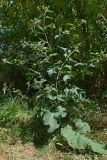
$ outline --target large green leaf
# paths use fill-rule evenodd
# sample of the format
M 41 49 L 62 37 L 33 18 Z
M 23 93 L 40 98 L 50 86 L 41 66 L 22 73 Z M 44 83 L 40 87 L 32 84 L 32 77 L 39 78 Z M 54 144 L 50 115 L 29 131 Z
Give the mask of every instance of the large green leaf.
M 84 122 L 81 121 L 81 119 L 77 119 L 75 122 L 75 124 L 77 131 L 81 134 L 85 134 L 90 132 L 90 127 L 88 123 Z
M 69 145 L 70 146 L 74 149 L 84 150 L 88 148 L 89 148 L 94 152 L 101 154 L 105 154 L 105 153 L 107 154 L 106 146 L 104 144 L 100 144 L 91 140 L 83 135 L 79 134 L 81 133 L 76 132 L 68 125 L 66 126 L 61 130 L 61 134 L 67 141 Z
M 46 110 L 43 116 L 43 119 L 44 125 L 49 126 L 48 131 L 50 133 L 54 132 L 58 127 L 59 129 L 59 125 L 58 122 L 57 122 L 59 118 L 63 118 L 66 117 L 67 114 L 65 108 L 61 107 L 63 106 L 58 106 L 57 111 L 55 112 L 51 112 L 48 110 Z
M 65 138 L 66 138 L 67 141 L 69 145 L 70 146 L 74 149 L 85 149 L 87 144 L 87 142 L 84 136 L 80 136 L 80 134 L 75 132 L 75 131 L 72 130 L 72 127 L 71 127 L 68 125 L 61 130 L 61 135 Z
M 89 146 L 91 147 L 92 151 L 100 154 L 107 154 L 106 145 L 95 142 L 91 140 L 89 140 Z
M 48 110 L 44 113 L 43 119 L 44 125 L 48 125 L 49 126 L 48 131 L 50 133 L 55 132 L 53 131 L 57 129 L 58 127 L 59 129 L 59 123 L 58 125 L 55 113 L 53 113 Z

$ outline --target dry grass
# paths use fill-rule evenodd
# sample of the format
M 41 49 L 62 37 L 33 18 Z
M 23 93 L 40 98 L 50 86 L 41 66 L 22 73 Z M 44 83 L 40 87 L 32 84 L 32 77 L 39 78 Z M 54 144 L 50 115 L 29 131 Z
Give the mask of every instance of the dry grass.
M 45 148 L 38 149 L 32 144 L 34 143 L 30 143 L 24 144 L 18 143 L 14 145 L 10 145 L 5 143 L 1 143 L 0 146 L 0 160 L 100 160 L 102 159 L 101 157 L 99 158 L 98 156 L 94 156 L 94 158 L 90 155 L 81 155 L 83 154 L 78 155 L 69 153 L 62 153 L 56 149 L 54 145 L 52 144 L 50 144 L 44 147 Z M 105 160 L 106 156 L 104 156 L 103 155 L 103 160 Z
M 24 159 L 28 160 L 32 160 L 35 159 L 36 154 L 36 150 L 32 144 L 30 143 L 25 145 L 19 144 L 13 145 L 1 144 L 0 147 L 0 160 L 26 160 Z

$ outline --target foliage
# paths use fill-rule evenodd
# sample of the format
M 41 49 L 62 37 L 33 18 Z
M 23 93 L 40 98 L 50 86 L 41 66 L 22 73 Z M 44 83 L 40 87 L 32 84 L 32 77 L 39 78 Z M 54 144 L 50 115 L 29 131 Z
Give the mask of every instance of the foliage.
M 57 108 L 58 111 L 54 113 L 50 112 L 50 110 L 46 110 L 43 116 L 43 119 L 44 125 L 49 125 L 48 133 L 49 132 L 50 133 L 54 132 L 57 128 L 59 128 L 60 125 L 57 123 L 57 119 L 61 117 L 62 118 L 66 117 L 67 113 L 66 115 L 65 108 L 62 108 L 62 106 L 58 106 L 58 110 Z
M 78 132 L 73 130 L 71 126 L 68 125 L 64 127 L 61 131 L 61 135 L 65 138 L 71 148 L 72 147 L 74 149 L 82 150 L 86 149 L 90 149 L 94 152 L 98 153 L 99 154 L 105 154 L 107 153 L 106 146 L 104 144 L 100 144 L 96 142 L 93 141 L 82 134 L 81 134 Z
M 107 75 L 106 69 L 106 38 L 107 34 L 106 19 L 106 0 L 88 0 L 90 1 L 82 0 L 72 0 L 74 1 L 67 0 L 62 2 L 61 0 L 49 1 L 40 0 L 40 1 L 31 0 L 21 1 L 8 1 L 2 0 L 0 3 L 0 16 L 1 20 L 0 25 L 0 38 L 2 39 L 0 53 L 1 58 L 0 62 L 1 72 L 0 76 L 1 90 L 1 95 L 7 95 L 8 92 L 13 100 L 24 97 L 21 92 L 16 89 L 24 90 L 25 97 L 29 100 L 34 100 L 34 107 L 39 112 L 35 113 L 38 118 L 42 117 L 44 125 L 48 126 L 48 132 L 51 133 L 62 127 L 64 123 L 73 123 L 75 119 L 82 118 L 92 101 L 90 99 L 90 93 L 100 98 L 100 91 L 104 88 Z M 92 142 L 80 134 L 89 132 L 90 128 L 85 122 L 84 125 L 80 119 L 76 124 L 79 133 L 70 130 L 70 133 L 76 138 L 77 134 L 80 138 L 80 148 L 85 149 L 87 145 L 97 152 L 96 147 L 97 143 Z M 79 148 L 77 142 L 75 142 L 76 144 L 74 148 Z M 13 79 L 13 71 L 16 73 Z M 12 82 L 14 87 L 10 87 Z M 24 72 L 23 76 L 19 75 Z M 8 117 L 7 108 L 6 115 Z M 4 66 L 9 66 L 4 69 Z M 22 81 L 16 79 L 21 79 L 22 76 Z M 86 139 L 86 144 L 83 143 Z M 10 69 L 12 72 L 8 73 Z M 72 143 L 70 139 L 70 145 Z M 14 113 L 14 117 L 16 118 Z
M 3 130 L 3 136 L 0 135 L 0 140 L 5 141 L 10 141 L 10 143 L 15 143 L 15 141 L 22 140 L 22 142 L 25 142 L 33 139 L 33 135 L 34 129 L 33 131 L 34 126 L 33 123 L 36 111 L 35 110 L 31 111 L 28 110 L 28 107 L 26 103 L 20 103 L 14 100 L 6 100 L 5 98 L 5 102 L 1 103 L 0 106 L 0 122 L 1 134 Z M 6 130 L 6 134 L 5 132 Z

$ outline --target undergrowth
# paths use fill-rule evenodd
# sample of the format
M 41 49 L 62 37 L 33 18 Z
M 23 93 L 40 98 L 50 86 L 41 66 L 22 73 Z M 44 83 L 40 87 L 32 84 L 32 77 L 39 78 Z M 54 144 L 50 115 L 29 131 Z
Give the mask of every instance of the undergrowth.
M 22 141 L 31 140 L 32 140 L 33 132 L 33 122 L 35 115 L 35 110 L 28 110 L 28 107 L 26 103 L 21 103 L 21 104 L 13 100 L 9 100 L 8 102 L 1 103 L 0 106 L 0 138 L 6 140 L 6 136 L 11 140 L 14 142 L 15 142 L 15 140 L 21 139 Z
M 37 109 L 36 105 L 33 109 L 29 109 L 29 108 L 28 104 L 23 102 L 19 102 L 15 100 L 8 100 L 6 98 L 5 102 L 0 103 L 0 111 L 1 109 L 0 116 L 0 139 L 3 143 L 4 142 L 15 144 L 17 141 L 21 141 L 23 143 L 30 142 L 32 141 L 36 146 L 37 147 L 45 144 L 48 143 L 49 137 L 49 136 L 46 131 L 46 127 L 44 126 L 42 121 L 37 115 Z

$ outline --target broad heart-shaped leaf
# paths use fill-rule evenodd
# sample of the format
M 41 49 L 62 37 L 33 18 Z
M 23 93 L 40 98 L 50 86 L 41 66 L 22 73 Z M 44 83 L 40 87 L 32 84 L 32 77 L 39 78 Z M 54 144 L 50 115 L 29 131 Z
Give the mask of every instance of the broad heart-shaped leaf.
M 62 118 L 66 117 L 67 113 L 66 114 L 66 109 L 61 106 L 58 106 L 57 111 L 53 113 L 53 112 L 48 111 L 50 110 L 46 110 L 43 116 L 43 121 L 44 125 L 49 126 L 48 131 L 50 133 L 54 132 L 58 127 L 59 129 L 59 123 L 58 125 L 57 120 L 58 118 Z
M 66 138 L 67 141 L 69 145 L 70 146 L 74 149 L 85 149 L 87 144 L 85 139 L 84 136 L 80 137 L 80 134 L 75 132 L 76 131 L 73 131 L 71 127 L 68 125 L 61 130 L 61 135 L 65 138 Z
M 75 124 L 77 131 L 81 134 L 91 133 L 90 132 L 90 127 L 88 123 L 84 122 L 81 121 L 81 119 L 77 119 L 75 122 Z
M 44 125 L 48 125 L 49 126 L 48 131 L 50 133 L 54 132 L 58 127 L 59 129 L 59 123 L 58 125 L 55 113 L 53 113 L 48 110 L 46 111 L 45 112 L 43 116 L 43 119 Z
M 100 144 L 96 142 L 95 142 L 88 138 L 83 135 L 79 134 L 81 133 L 76 132 L 73 130 L 72 129 L 68 124 L 67 126 L 66 126 L 61 130 L 61 134 L 67 141 L 69 145 L 70 146 L 74 149 L 85 150 L 86 148 L 90 148 L 93 152 L 95 152 L 99 154 L 107 154 L 106 146 L 104 144 Z

